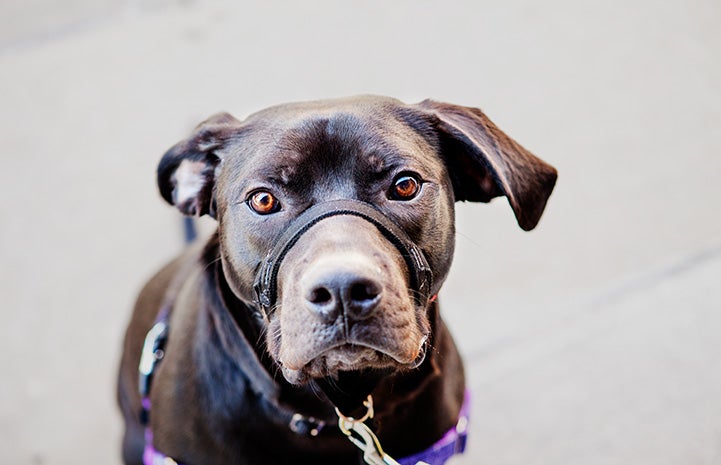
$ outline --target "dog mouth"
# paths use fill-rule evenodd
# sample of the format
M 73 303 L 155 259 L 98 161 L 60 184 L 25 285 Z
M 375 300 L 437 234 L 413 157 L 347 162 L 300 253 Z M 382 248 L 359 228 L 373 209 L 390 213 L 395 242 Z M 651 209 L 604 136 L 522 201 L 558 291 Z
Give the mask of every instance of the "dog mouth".
M 296 384 L 303 384 L 311 379 L 331 377 L 337 379 L 339 373 L 368 370 L 403 369 L 414 369 L 421 365 L 425 359 L 428 345 L 428 339 L 425 335 L 421 341 L 416 355 L 409 359 L 392 354 L 374 346 L 356 343 L 345 343 L 325 348 L 298 369 L 284 364 L 280 363 L 284 377 L 290 382 Z

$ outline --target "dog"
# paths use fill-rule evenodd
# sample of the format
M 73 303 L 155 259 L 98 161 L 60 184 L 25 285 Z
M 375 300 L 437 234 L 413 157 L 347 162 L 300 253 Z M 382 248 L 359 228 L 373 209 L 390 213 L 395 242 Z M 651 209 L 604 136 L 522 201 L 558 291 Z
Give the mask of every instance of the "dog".
M 557 171 L 502 132 L 478 109 L 428 100 L 410 105 L 387 97 L 364 96 L 342 99 L 286 104 L 268 108 L 240 121 L 225 112 L 209 118 L 162 156 L 156 176 L 162 197 L 187 216 L 209 215 L 217 221 L 217 229 L 206 243 L 194 245 L 153 277 L 141 291 L 126 333 L 118 383 L 118 401 L 124 417 L 123 459 L 125 463 L 240 464 L 357 464 L 370 459 L 362 438 L 375 437 L 388 457 L 407 457 L 434 446 L 448 432 L 458 431 L 466 395 L 462 360 L 439 314 L 436 297 L 450 269 L 454 249 L 454 203 L 460 201 L 484 202 L 505 195 L 521 228 L 529 231 L 537 225 L 557 179 Z M 346 421 L 368 413 L 370 393 L 375 415 L 362 426 Z M 352 432 L 337 429 L 343 424 L 358 427 Z

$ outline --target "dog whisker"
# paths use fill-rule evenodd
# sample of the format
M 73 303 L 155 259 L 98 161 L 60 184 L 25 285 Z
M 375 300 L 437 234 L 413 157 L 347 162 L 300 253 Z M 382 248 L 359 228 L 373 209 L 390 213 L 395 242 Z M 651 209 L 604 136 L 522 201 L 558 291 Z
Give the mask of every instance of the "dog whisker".
M 223 259 L 219 256 L 210 261 L 203 267 L 204 271 L 207 271 L 216 264 L 220 262 Z
M 316 379 L 311 379 L 311 380 L 308 385 L 311 390 L 311 391 L 316 398 L 320 400 L 324 400 L 326 396 L 325 395 L 322 389 L 317 383 Z

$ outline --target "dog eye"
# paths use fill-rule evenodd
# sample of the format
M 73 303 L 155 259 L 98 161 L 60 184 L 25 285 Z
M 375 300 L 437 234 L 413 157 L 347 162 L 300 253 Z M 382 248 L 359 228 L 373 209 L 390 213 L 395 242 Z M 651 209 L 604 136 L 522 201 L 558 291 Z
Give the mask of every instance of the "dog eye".
M 402 200 L 404 201 L 414 199 L 418 194 L 421 187 L 421 183 L 417 178 L 417 177 L 411 174 L 406 173 L 398 176 L 394 181 L 389 194 L 389 198 L 396 200 Z
M 249 197 L 247 201 L 250 208 L 257 213 L 263 215 L 274 213 L 280 210 L 280 203 L 270 192 L 263 190 L 259 190 L 252 193 Z

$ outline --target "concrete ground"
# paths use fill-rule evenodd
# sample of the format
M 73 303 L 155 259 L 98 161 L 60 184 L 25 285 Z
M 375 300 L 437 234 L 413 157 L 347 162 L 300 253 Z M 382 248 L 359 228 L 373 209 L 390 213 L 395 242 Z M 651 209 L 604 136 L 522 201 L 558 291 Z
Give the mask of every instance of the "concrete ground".
M 441 298 L 445 314 L 466 359 L 475 406 L 468 454 L 454 464 L 669 464 L 700 465 L 721 464 L 721 28 L 721 5 L 717 0 L 497 1 L 292 2 L 94 1 L 4 0 L 0 6 L 0 264 L 0 367 L 0 464 L 117 464 L 120 419 L 114 404 L 114 380 L 122 334 L 135 293 L 150 274 L 181 249 L 179 216 L 157 196 L 153 171 L 162 152 L 208 115 L 225 109 L 240 117 L 268 105 L 288 101 L 367 93 L 387 94 L 411 102 L 428 97 L 483 108 L 501 128 L 560 170 L 559 182 L 538 229 L 526 234 L 517 227 L 506 201 L 458 206 L 458 257 Z

